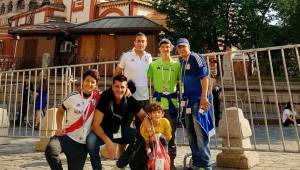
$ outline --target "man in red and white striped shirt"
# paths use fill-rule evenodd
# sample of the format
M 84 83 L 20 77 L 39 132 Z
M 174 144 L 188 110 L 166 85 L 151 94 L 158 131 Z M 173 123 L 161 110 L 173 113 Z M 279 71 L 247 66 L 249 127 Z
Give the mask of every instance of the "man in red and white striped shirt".
M 58 170 L 62 169 L 62 164 L 58 154 L 64 152 L 67 158 L 68 165 L 68 169 L 77 170 L 83 169 L 84 165 L 87 155 L 86 142 L 86 138 L 90 131 L 93 120 L 95 108 L 98 101 L 100 97 L 100 93 L 97 89 L 97 82 L 99 79 L 98 72 L 95 70 L 89 70 L 83 74 L 83 79 L 82 90 L 73 92 L 63 101 L 62 106 L 58 110 L 56 114 L 57 129 L 54 136 L 50 139 L 48 146 L 47 144 L 45 153 L 47 161 L 51 168 L 52 169 Z M 66 118 L 63 127 L 62 125 L 63 119 L 66 111 Z

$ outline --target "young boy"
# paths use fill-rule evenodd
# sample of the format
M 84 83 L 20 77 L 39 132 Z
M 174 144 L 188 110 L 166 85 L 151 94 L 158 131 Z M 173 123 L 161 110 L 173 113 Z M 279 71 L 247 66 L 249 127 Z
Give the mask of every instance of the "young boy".
M 140 128 L 140 132 L 144 139 L 146 144 L 146 150 L 148 155 L 152 152 L 155 141 L 153 135 L 158 136 L 160 141 L 164 146 L 166 149 L 168 143 L 172 137 L 172 131 L 170 123 L 168 119 L 164 117 L 164 113 L 162 105 L 159 103 L 155 102 L 150 104 L 148 112 L 150 118 L 153 125 L 153 129 L 146 129 L 143 122 Z
M 84 73 L 83 78 L 83 82 L 81 91 L 77 92 L 78 91 L 73 92 L 63 101 L 62 106 L 59 107 L 56 114 L 57 125 L 57 129 L 54 136 L 50 139 L 49 143 L 46 148 L 45 153 L 46 158 L 49 165 L 51 169 L 62 170 L 62 163 L 59 157 L 60 153 L 64 152 L 67 158 L 68 165 L 68 169 L 77 170 L 82 170 L 84 166 L 86 159 L 87 155 L 86 142 L 86 138 L 89 133 L 90 132 L 96 106 L 100 97 L 100 93 L 97 89 L 97 83 L 99 79 L 98 71 L 94 70 L 89 70 Z M 63 128 L 63 118 L 66 111 L 67 113 L 66 120 Z

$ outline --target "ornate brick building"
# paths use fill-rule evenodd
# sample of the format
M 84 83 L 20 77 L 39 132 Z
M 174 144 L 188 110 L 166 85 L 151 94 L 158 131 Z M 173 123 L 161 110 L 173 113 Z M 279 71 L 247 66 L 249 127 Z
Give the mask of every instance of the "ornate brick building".
M 124 17 L 128 16 L 127 21 L 136 21 L 135 16 L 144 16 L 140 18 L 146 21 L 150 18 L 150 22 L 155 21 L 151 28 L 147 28 L 146 31 L 150 38 L 150 50 L 155 56 L 157 52 L 156 46 L 158 39 L 158 33 L 166 29 L 161 26 L 165 24 L 166 16 L 158 13 L 154 10 L 150 1 L 140 0 L 119 0 L 115 1 L 93 0 L 26 0 L 19 2 L 20 0 L 12 1 L 13 7 L 13 11 L 17 11 L 17 6 L 19 5 L 19 11 L 8 16 L 5 18 L 11 22 L 6 24 L 6 30 L 10 24 L 9 31 L 13 43 L 11 56 L 14 56 L 15 63 L 17 68 L 25 68 L 40 67 L 42 59 L 45 53 L 52 59 L 50 65 L 61 65 L 119 59 L 120 49 L 125 50 L 129 50 L 130 46 L 126 42 L 126 48 L 119 44 L 120 39 L 132 40 L 132 37 L 137 33 L 138 29 L 127 29 L 130 31 L 121 31 L 115 27 L 113 32 L 108 30 L 102 31 L 86 32 L 82 34 L 78 32 L 70 31 L 70 27 L 80 24 L 89 23 L 107 17 Z M 111 58 L 101 59 L 102 54 L 98 48 L 102 48 L 99 37 L 111 40 L 115 56 L 111 56 Z M 85 45 L 86 40 L 96 42 L 101 46 L 95 47 L 94 51 L 88 52 L 91 48 Z M 65 44 L 69 44 L 71 48 L 67 50 L 61 50 Z M 5 1 L 6 5 L 11 1 Z M 26 62 L 28 61 L 36 61 L 34 62 Z M 145 29 L 140 30 L 145 32 Z

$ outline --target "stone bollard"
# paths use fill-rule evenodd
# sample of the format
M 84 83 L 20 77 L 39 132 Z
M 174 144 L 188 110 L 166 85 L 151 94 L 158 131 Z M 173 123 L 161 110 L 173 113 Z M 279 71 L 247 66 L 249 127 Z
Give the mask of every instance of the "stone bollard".
M 243 113 L 241 109 L 235 107 L 231 107 L 226 109 L 227 120 L 228 130 L 228 135 L 227 132 L 226 124 L 225 120 L 225 116 L 220 120 L 219 124 L 219 128 L 220 136 L 222 139 L 222 147 L 228 147 L 228 141 L 227 134 L 229 137 L 230 147 L 247 148 L 251 148 L 250 136 L 252 135 L 251 129 L 248 120 L 244 118 Z M 218 167 L 237 168 L 244 169 L 248 169 L 258 164 L 259 160 L 259 156 L 257 152 L 253 151 L 249 151 L 229 149 L 223 149 L 222 152 L 217 155 L 216 163 Z
M 0 137 L 0 145 L 6 144 L 10 144 L 11 138 L 5 137 L 6 136 L 8 136 L 9 128 L 9 119 L 7 113 L 7 109 L 3 108 L 0 108 L 0 136 L 4 136 L 4 137 Z
M 47 145 L 51 137 L 54 135 L 57 128 L 56 125 L 56 113 L 58 109 L 59 108 L 50 108 L 52 109 L 48 109 L 46 114 L 43 118 L 41 122 L 41 130 L 40 141 L 37 142 L 35 148 L 36 151 L 44 152 Z

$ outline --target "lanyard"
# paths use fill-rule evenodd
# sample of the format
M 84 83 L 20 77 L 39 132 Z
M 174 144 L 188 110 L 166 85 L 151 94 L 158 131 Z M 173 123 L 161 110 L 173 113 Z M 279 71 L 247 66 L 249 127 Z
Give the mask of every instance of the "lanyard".
M 161 60 L 161 71 L 162 81 L 164 82 L 165 81 L 164 74 L 164 68 L 162 58 Z M 168 71 L 169 69 L 168 80 L 169 81 L 171 81 L 171 70 L 172 72 L 171 67 L 171 61 L 170 63 Z
M 186 61 L 182 60 L 184 61 L 184 67 L 182 67 L 183 77 L 182 75 L 183 85 L 184 87 L 185 74 L 186 74 L 187 66 L 188 65 L 190 65 L 188 63 L 189 59 L 189 55 Z

